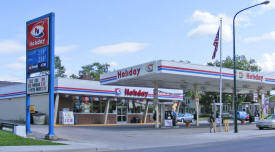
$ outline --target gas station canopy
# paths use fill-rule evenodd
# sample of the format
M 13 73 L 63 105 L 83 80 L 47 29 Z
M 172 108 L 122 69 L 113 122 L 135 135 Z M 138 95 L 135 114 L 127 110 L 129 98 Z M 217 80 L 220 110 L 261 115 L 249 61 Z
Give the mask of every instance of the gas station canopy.
M 199 90 L 206 91 L 213 91 L 218 92 L 219 90 L 220 76 L 219 67 L 200 65 L 188 64 L 181 62 L 170 61 L 162 60 L 158 60 L 134 66 L 103 74 L 100 76 L 100 80 L 101 84 L 108 85 L 134 86 L 137 87 L 154 87 L 154 80 L 158 81 L 158 87 L 160 88 L 179 89 L 183 89 L 185 90 L 194 89 L 195 84 Z M 266 75 L 262 73 L 251 72 L 247 71 L 237 70 L 237 93 L 252 93 L 258 91 L 266 91 L 275 90 L 275 77 Z M 222 74 L 223 92 L 232 93 L 233 87 L 233 69 L 222 68 Z

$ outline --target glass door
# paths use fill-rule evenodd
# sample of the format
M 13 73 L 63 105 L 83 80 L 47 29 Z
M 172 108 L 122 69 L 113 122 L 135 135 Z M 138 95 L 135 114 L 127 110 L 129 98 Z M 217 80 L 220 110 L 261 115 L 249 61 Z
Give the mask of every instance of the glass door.
M 117 106 L 117 123 L 120 123 L 118 124 L 123 123 L 127 123 L 127 107 L 125 106 Z

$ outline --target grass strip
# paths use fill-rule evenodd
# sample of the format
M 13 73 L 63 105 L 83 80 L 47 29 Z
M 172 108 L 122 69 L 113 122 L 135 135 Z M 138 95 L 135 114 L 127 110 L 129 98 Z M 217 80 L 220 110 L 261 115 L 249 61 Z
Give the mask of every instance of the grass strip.
M 65 144 L 55 143 L 50 141 L 44 140 L 40 140 L 28 138 L 24 138 L 16 135 L 10 132 L 6 131 L 0 131 L 0 146 L 24 146 L 41 145 L 63 145 Z

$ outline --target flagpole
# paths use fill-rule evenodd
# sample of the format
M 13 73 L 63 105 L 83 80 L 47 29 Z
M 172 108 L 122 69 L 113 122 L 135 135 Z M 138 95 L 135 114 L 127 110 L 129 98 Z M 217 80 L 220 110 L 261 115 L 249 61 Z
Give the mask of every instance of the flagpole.
M 220 131 L 222 131 L 222 112 L 223 108 L 222 101 L 222 18 L 220 18 L 220 112 L 219 116 L 220 124 Z

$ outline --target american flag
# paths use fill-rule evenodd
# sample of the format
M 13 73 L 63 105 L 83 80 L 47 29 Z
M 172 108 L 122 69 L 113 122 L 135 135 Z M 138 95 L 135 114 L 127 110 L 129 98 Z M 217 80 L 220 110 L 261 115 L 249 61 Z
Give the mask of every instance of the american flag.
M 214 48 L 215 47 L 212 57 L 212 59 L 215 59 L 217 50 L 218 50 L 219 36 L 219 29 L 221 28 L 219 28 L 216 35 L 215 39 L 213 43 Z

